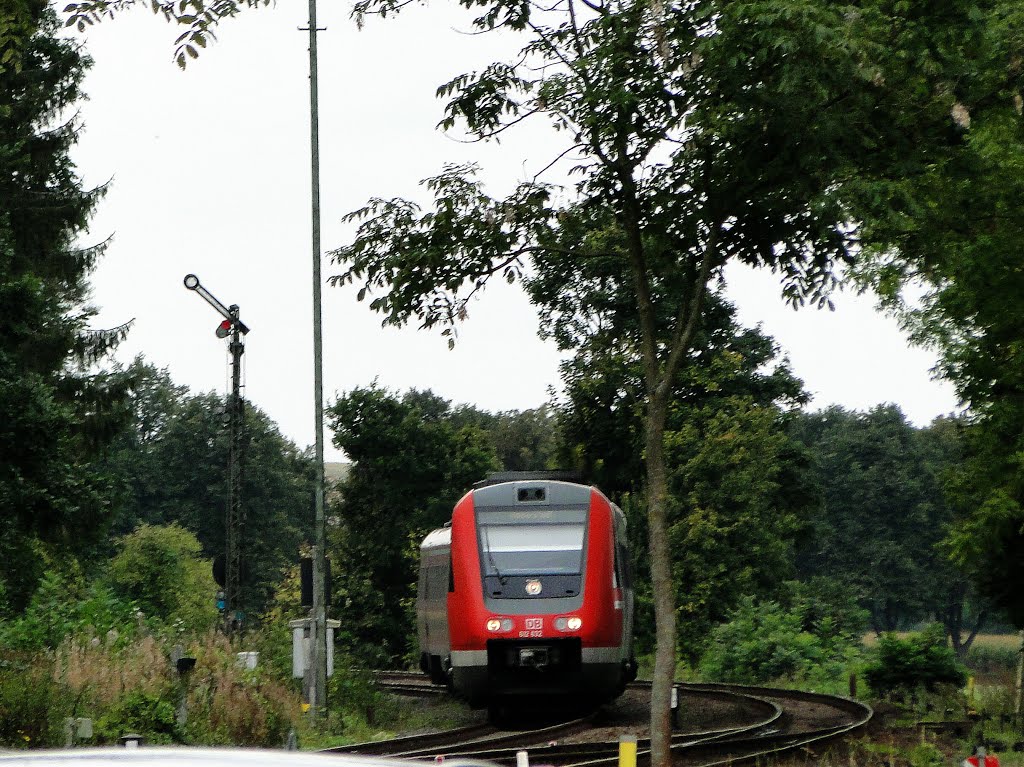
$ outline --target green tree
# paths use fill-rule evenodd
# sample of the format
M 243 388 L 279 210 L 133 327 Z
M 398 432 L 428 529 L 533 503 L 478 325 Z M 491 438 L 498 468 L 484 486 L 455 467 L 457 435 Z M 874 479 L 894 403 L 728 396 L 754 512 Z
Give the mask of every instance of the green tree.
M 703 365 L 683 368 L 677 376 L 666 424 L 667 462 L 670 471 L 669 512 L 674 587 L 680 619 L 679 652 L 692 658 L 699 653 L 713 625 L 723 619 L 743 593 L 771 597 L 791 570 L 795 534 L 815 497 L 805 478 L 807 459 L 785 433 L 786 411 L 805 401 L 801 385 L 778 355 L 778 347 L 760 331 L 740 328 L 735 322 L 733 305 L 712 295 L 694 345 Z M 559 313 L 545 314 L 544 332 L 575 348 L 574 357 L 562 366 L 566 400 L 561 413 L 563 465 L 577 467 L 611 495 L 624 500 L 639 571 L 637 637 L 640 648 L 652 647 L 651 592 L 643 546 L 647 528 L 643 512 L 643 374 L 641 361 L 620 339 L 630 334 L 629 316 L 612 315 L 591 326 L 573 321 L 581 312 L 568 310 L 568 303 L 594 300 L 592 260 L 544 268 L 529 284 L 535 302 L 544 309 L 560 303 Z
M 812 520 L 814 532 L 811 545 L 799 560 L 804 574 L 842 577 L 870 612 L 872 626 L 877 633 L 896 630 L 902 621 L 918 620 L 927 610 L 929 582 L 926 571 L 934 556 L 934 548 L 942 534 L 930 512 L 923 460 L 914 429 L 895 405 L 880 406 L 863 415 L 836 407 L 806 416 L 797 423 L 798 434 L 814 458 L 814 467 L 823 495 L 821 513 Z
M 520 411 L 509 411 L 498 413 L 494 418 L 494 423 L 484 429 L 489 433 L 501 467 L 507 471 L 535 471 L 561 468 L 556 463 L 555 454 L 558 437 L 558 419 L 554 410 L 545 404 L 537 408 Z
M 85 304 L 88 290 L 87 278 L 104 248 L 77 248 L 76 237 L 83 233 L 102 190 L 84 191 L 69 156 L 81 126 L 64 115 L 80 98 L 79 83 L 90 63 L 77 44 L 59 36 L 57 17 L 43 0 L 26 0 L 5 6 L 0 15 L 0 307 L 0 513 L 0 595 L 15 612 L 25 607 L 44 569 L 47 551 L 58 557 L 71 557 L 102 536 L 112 510 L 110 484 L 92 461 L 120 426 L 118 402 L 124 391 L 104 375 L 83 372 L 123 336 L 126 328 L 108 332 L 90 331 L 87 324 L 94 311 Z
M 806 455 L 787 437 L 778 411 L 738 397 L 666 433 L 666 449 L 670 470 L 669 505 L 669 536 L 674 556 L 673 579 L 680 618 L 679 649 L 693 658 L 699 653 L 713 625 L 726 620 L 728 612 L 745 596 L 768 599 L 777 595 L 786 579 L 794 576 L 794 545 L 814 497 L 806 480 Z
M 957 653 L 965 654 L 987 613 L 976 609 L 967 639 L 962 639 L 971 602 L 977 606 L 963 572 L 950 563 L 941 542 L 957 513 L 944 494 L 945 478 L 960 466 L 960 423 L 951 419 L 937 419 L 929 428 L 919 429 L 908 423 L 898 406 L 884 405 L 862 414 L 835 407 L 795 419 L 792 430 L 813 457 L 814 482 L 821 488 L 822 503 L 811 522 L 812 533 L 799 560 L 801 575 L 840 577 L 864 607 L 870 611 L 872 629 L 878 634 L 912 624 L 927 616 L 943 623 Z
M 646 508 L 658 638 L 652 704 L 652 762 L 661 767 L 669 760 L 669 700 L 676 635 L 668 530 L 669 475 L 665 457 L 665 426 L 676 376 L 681 367 L 701 364 L 693 352 L 709 284 L 732 259 L 778 271 L 785 296 L 795 303 L 826 303 L 835 262 L 853 258 L 850 200 L 866 198 L 873 180 L 917 171 L 950 140 L 948 82 L 974 54 L 971 46 L 989 18 L 970 1 L 937 13 L 915 6 L 869 2 L 850 7 L 820 0 L 664 3 L 568 0 L 543 9 L 520 0 L 481 0 L 467 4 L 480 31 L 505 28 L 526 35 L 522 50 L 509 60 L 457 76 L 438 90 L 448 100 L 443 127 L 464 126 L 473 139 L 491 139 L 532 116 L 542 116 L 566 137 L 565 148 L 545 168 L 566 160 L 579 182 L 561 191 L 537 179 L 524 181 L 506 198 L 489 197 L 469 167 L 449 167 L 425 183 L 435 202 L 428 213 L 406 200 L 374 198 L 348 218 L 361 222 L 354 243 L 335 252 L 344 269 L 335 281 L 361 283 L 360 298 L 377 291 L 370 305 L 394 325 L 415 319 L 423 328 L 441 324 L 448 335 L 466 314 L 466 302 L 494 275 L 515 281 L 528 259 L 558 253 L 574 260 L 607 259 L 613 290 L 598 292 L 593 316 L 600 321 L 602 306 L 634 316 L 633 347 L 642 361 Z M 356 15 L 395 13 L 405 0 L 361 0 Z
M 1018 586 L 1024 573 L 1018 553 L 1024 540 L 1024 470 L 1020 459 L 1024 446 L 1024 320 L 1017 308 L 1024 289 L 1024 273 L 1020 268 L 1019 244 L 1024 230 L 1024 212 L 1018 202 L 1024 189 L 1024 131 L 1020 88 L 1023 11 L 1017 3 L 1000 1 L 975 4 L 972 12 L 986 23 L 970 27 L 955 44 L 953 35 L 926 55 L 934 62 L 947 55 L 953 45 L 971 46 L 972 56 L 944 79 L 943 97 L 934 107 L 947 109 L 954 118 L 943 153 L 914 173 L 875 181 L 861 202 L 871 224 L 860 231 L 868 259 L 863 262 L 859 277 L 882 295 L 885 305 L 899 316 L 913 339 L 940 352 L 939 373 L 954 385 L 963 402 L 970 407 L 972 425 L 965 439 L 966 461 L 955 487 L 959 518 L 949 538 L 949 552 L 960 565 L 969 570 L 978 589 L 1011 614 L 1016 625 L 1024 628 L 1024 593 Z M 878 215 L 881 200 L 898 200 Z M 909 25 L 900 33 L 913 34 Z
M 429 392 L 412 390 L 401 398 L 375 385 L 355 389 L 339 398 L 328 410 L 335 445 L 345 451 L 354 465 L 340 488 L 340 499 L 331 514 L 337 514 L 340 524 L 329 532 L 333 560 L 345 565 L 335 568 L 335 603 L 344 630 L 354 647 L 365 648 L 371 662 L 392 665 L 408 655 L 412 622 L 411 606 L 417 578 L 418 546 L 425 533 L 449 520 L 454 504 L 472 485 L 498 466 L 489 438 L 476 425 L 464 425 L 466 411 L 452 410 L 449 402 Z
M 531 294 L 545 317 L 541 332 L 558 339 L 561 346 L 574 349 L 574 356 L 561 365 L 564 393 L 559 415 L 559 461 L 563 466 L 577 468 L 614 496 L 624 493 L 642 494 L 644 434 L 643 417 L 644 388 L 642 363 L 633 346 L 620 338 L 627 332 L 614 323 L 628 318 L 610 317 L 597 329 L 584 331 L 566 325 L 574 316 L 568 311 L 550 319 L 544 310 L 555 302 L 568 302 L 570 293 L 587 294 L 585 274 L 568 275 L 564 270 L 546 270 L 530 283 Z M 721 409 L 730 409 L 738 399 L 778 410 L 779 417 L 807 401 L 802 385 L 779 355 L 779 347 L 758 329 L 743 329 L 735 322 L 735 307 L 718 296 L 712 296 L 705 310 L 704 322 L 693 344 L 702 364 L 682 369 L 673 384 L 667 429 L 671 431 L 708 420 Z M 588 260 L 576 264 L 578 271 L 587 271 Z
M 969 576 L 969 570 L 951 559 L 948 536 L 969 514 L 959 504 L 954 488 L 966 465 L 964 435 L 970 429 L 967 420 L 961 417 L 936 418 L 927 428 L 919 430 L 919 439 L 928 480 L 927 489 L 933 522 L 945 535 L 938 545 L 930 568 L 932 583 L 931 611 L 935 620 L 944 626 L 954 651 L 961 661 L 966 658 L 975 638 L 992 615 L 992 604 L 976 587 Z
M 117 440 L 107 459 L 108 472 L 116 478 L 121 505 L 112 527 L 114 534 L 126 534 L 140 524 L 162 525 L 179 524 L 197 536 L 209 558 L 224 553 L 228 437 L 222 416 L 224 400 L 213 394 L 194 395 L 171 381 L 169 374 L 137 359 L 120 374 L 137 382 L 131 398 L 132 426 Z M 242 494 L 245 523 L 242 540 L 244 566 L 242 599 L 244 609 L 259 611 L 265 607 L 284 569 L 298 560 L 300 543 L 309 535 L 311 526 L 312 460 L 282 435 L 274 423 L 259 409 L 247 403 Z
M 203 631 L 213 626 L 218 616 L 214 599 L 216 587 L 212 577 L 209 560 L 202 559 L 201 545 L 194 535 L 180 526 L 172 524 L 168 526 L 143 525 L 119 541 L 118 552 L 107 569 L 106 577 L 117 594 L 134 602 L 144 614 L 169 624 L 177 621 L 185 631 Z

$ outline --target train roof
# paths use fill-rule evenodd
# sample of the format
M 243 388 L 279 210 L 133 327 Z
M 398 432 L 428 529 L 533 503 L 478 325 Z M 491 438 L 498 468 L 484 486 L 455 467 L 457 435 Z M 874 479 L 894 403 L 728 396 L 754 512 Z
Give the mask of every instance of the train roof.
M 589 506 L 594 488 L 588 485 L 546 479 L 544 480 L 527 480 L 507 482 L 485 486 L 473 490 L 473 501 L 475 509 L 484 509 L 489 507 L 512 508 L 531 506 Z
M 584 481 L 581 473 L 576 471 L 558 470 L 556 471 L 515 471 L 497 472 L 489 474 L 485 479 L 473 484 L 473 489 L 477 489 L 503 483 L 526 481 L 557 481 L 583 485 Z
M 424 539 L 421 544 L 420 548 L 423 549 L 447 546 L 451 545 L 451 530 L 450 523 L 444 527 L 431 531 Z

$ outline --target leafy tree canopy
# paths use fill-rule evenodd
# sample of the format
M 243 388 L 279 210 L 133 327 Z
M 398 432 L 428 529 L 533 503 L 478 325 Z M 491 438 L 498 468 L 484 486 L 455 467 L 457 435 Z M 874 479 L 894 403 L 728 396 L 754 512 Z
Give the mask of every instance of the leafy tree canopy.
M 213 557 L 225 551 L 225 511 L 227 480 L 228 432 L 223 418 L 224 400 L 213 393 L 194 395 L 172 382 L 168 372 L 138 359 L 117 374 L 136 382 L 130 400 L 131 426 L 115 443 L 106 460 L 106 469 L 116 480 L 120 509 L 113 523 L 113 532 L 126 535 L 140 524 L 159 525 L 178 524 L 197 536 L 206 557 Z M 244 568 L 242 597 L 244 609 L 262 611 L 284 569 L 298 560 L 300 544 L 311 534 L 312 460 L 281 435 L 275 424 L 259 409 L 247 403 L 244 432 L 242 499 L 245 521 L 242 538 Z
M 1024 536 L 1024 474 L 1020 457 L 1024 447 L 1024 324 L 1017 307 L 1024 290 L 1024 275 L 1020 268 L 1019 243 L 1024 232 L 1024 213 L 1020 205 L 1024 144 L 1021 50 L 1024 39 L 1024 11 L 1013 2 L 987 2 L 964 6 L 983 23 L 968 25 L 959 43 L 950 27 L 928 58 L 955 64 L 936 85 L 934 109 L 949 109 L 948 139 L 933 162 L 894 177 L 876 179 L 861 201 L 867 223 L 860 231 L 865 256 L 858 274 L 902 320 L 914 340 L 939 351 L 938 372 L 954 385 L 977 423 L 965 442 L 969 460 L 956 484 L 960 519 L 949 540 L 951 554 L 972 573 L 975 585 L 1012 613 L 1018 626 L 1024 626 L 1019 550 Z M 922 26 L 930 21 L 923 18 L 898 30 L 900 36 L 923 42 Z M 972 55 L 956 64 L 952 52 L 964 44 L 973 47 Z
M 916 623 L 925 617 L 942 621 L 957 651 L 964 653 L 988 613 L 969 588 L 963 573 L 949 561 L 943 538 L 960 513 L 946 498 L 944 487 L 948 476 L 960 467 L 962 422 L 952 419 L 937 419 L 930 427 L 919 429 L 910 424 L 897 406 L 884 404 L 862 414 L 835 407 L 793 419 L 791 429 L 812 457 L 813 482 L 821 489 L 822 503 L 811 519 L 811 532 L 798 560 L 802 576 L 841 577 L 853 596 L 870 612 L 872 626 L 878 634 Z M 974 603 L 973 626 L 968 623 L 968 607 Z M 966 641 L 961 640 L 962 630 L 971 629 Z
M 127 327 L 109 331 L 89 331 L 87 324 L 94 311 L 87 306 L 88 276 L 104 248 L 78 248 L 75 238 L 82 233 L 103 190 L 85 191 L 76 174 L 70 156 L 80 125 L 63 114 L 80 99 L 79 83 L 90 62 L 75 44 L 59 37 L 56 16 L 42 0 L 22 0 L 6 5 L 0 17 L 0 307 L 0 512 L 0 592 L 16 612 L 25 606 L 43 572 L 47 551 L 72 556 L 102 536 L 111 511 L 109 478 L 98 471 L 92 460 L 121 425 L 119 402 L 127 386 L 84 371 L 122 337 Z
M 668 697 L 674 663 L 675 629 L 667 530 L 666 418 L 677 371 L 689 362 L 710 282 L 730 259 L 777 270 L 790 301 L 826 303 L 836 263 L 852 259 L 860 215 L 886 216 L 898 200 L 878 196 L 879 182 L 922 172 L 956 142 L 953 81 L 982 88 L 993 69 L 1005 73 L 994 44 L 1014 41 L 995 30 L 1006 2 L 917 5 L 866 1 L 852 6 L 814 0 L 672 3 L 566 0 L 545 8 L 521 0 L 465 2 L 479 31 L 504 28 L 525 34 L 518 56 L 455 77 L 437 91 L 447 102 L 443 127 L 463 126 L 472 139 L 486 140 L 533 116 L 542 116 L 568 139 L 553 164 L 565 159 L 577 181 L 570 189 L 558 189 L 538 178 L 523 181 L 506 197 L 492 197 L 481 186 L 472 167 L 448 167 L 425 183 L 434 200 L 428 212 L 407 200 L 374 198 L 349 218 L 360 223 L 355 240 L 335 253 L 343 268 L 336 282 L 360 282 L 359 298 L 375 293 L 370 305 L 392 324 L 442 325 L 450 336 L 472 296 L 494 275 L 515 281 L 530 259 L 558 253 L 576 260 L 610 258 L 619 289 L 600 287 L 592 306 L 619 306 L 634 316 L 636 347 L 643 363 L 647 508 L 658 632 L 652 710 L 652 762 L 659 767 L 668 763 Z M 403 7 L 404 0 L 362 0 L 355 13 L 387 15 Z
M 418 546 L 426 532 L 449 520 L 454 503 L 477 481 L 499 466 L 489 438 L 475 422 L 481 420 L 464 409 L 452 409 L 449 402 L 430 392 L 413 390 L 400 397 L 374 384 L 345 393 L 328 410 L 329 422 L 334 431 L 334 444 L 345 451 L 354 464 L 340 489 L 340 499 L 332 510 L 340 523 L 330 531 L 330 551 L 338 566 L 334 571 L 336 611 L 353 646 L 366 647 L 370 662 L 393 664 L 408 653 L 413 616 L 411 611 L 418 563 Z
M 110 563 L 106 576 L 117 594 L 132 601 L 143 613 L 168 623 L 177 622 L 184 631 L 200 632 L 213 626 L 217 618 L 215 601 L 216 585 L 213 580 L 209 562 L 201 557 L 201 545 L 194 535 L 178 525 L 160 526 L 143 525 L 119 541 L 119 551 Z

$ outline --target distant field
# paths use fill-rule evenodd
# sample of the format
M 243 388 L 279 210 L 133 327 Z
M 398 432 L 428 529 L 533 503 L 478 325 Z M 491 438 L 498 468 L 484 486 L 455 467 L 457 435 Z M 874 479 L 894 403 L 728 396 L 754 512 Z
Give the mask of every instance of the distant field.
M 980 634 L 975 639 L 974 646 L 1016 650 L 1020 648 L 1021 644 L 1021 640 L 1018 634 Z
M 975 638 L 972 648 L 979 647 L 998 649 L 1018 650 L 1021 645 L 1021 640 L 1018 634 L 1012 633 L 1008 634 L 980 634 Z M 873 633 L 864 634 L 863 641 L 864 645 L 873 646 L 877 641 L 877 636 Z M 898 637 L 905 637 L 914 632 L 895 632 Z M 962 637 L 966 640 L 967 634 Z
M 1012 684 L 1020 657 L 1021 641 L 1018 634 L 978 634 L 963 661 L 967 669 L 980 683 L 993 684 Z M 870 647 L 878 643 L 874 633 L 863 636 L 863 645 Z M 910 632 L 896 632 L 898 636 L 907 636 Z

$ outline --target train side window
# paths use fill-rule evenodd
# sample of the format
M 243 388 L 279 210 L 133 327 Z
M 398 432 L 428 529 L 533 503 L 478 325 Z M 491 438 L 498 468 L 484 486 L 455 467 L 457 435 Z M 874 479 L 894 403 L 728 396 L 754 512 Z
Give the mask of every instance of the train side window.
M 625 546 L 620 544 L 616 546 L 617 552 L 617 559 L 621 568 L 622 577 L 621 579 L 623 588 L 633 588 L 633 579 L 632 566 L 629 549 Z
M 444 566 L 439 564 L 434 566 L 434 572 L 432 580 L 432 595 L 434 599 L 439 599 L 444 596 Z
M 612 587 L 617 589 L 622 586 L 620 555 L 619 547 L 616 545 L 612 547 L 614 552 L 613 561 L 613 576 Z
M 455 589 L 454 578 L 454 571 L 452 565 L 452 559 L 451 554 L 449 551 L 448 568 L 448 593 L 454 593 Z

